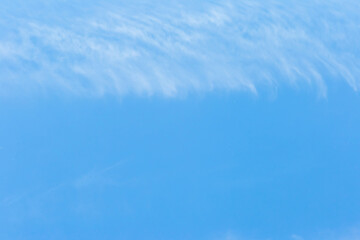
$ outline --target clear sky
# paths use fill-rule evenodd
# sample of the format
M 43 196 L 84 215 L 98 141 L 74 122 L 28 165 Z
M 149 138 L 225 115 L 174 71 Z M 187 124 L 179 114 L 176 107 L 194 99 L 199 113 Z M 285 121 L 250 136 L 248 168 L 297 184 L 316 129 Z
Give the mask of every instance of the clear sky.
M 360 2 L 353 0 L 284 1 L 280 0 L 172 1 L 56 0 L 34 0 L 25 2 L 17 0 L 1 0 L 0 8 L 0 239 L 11 240 L 258 240 L 360 240 L 360 58 Z

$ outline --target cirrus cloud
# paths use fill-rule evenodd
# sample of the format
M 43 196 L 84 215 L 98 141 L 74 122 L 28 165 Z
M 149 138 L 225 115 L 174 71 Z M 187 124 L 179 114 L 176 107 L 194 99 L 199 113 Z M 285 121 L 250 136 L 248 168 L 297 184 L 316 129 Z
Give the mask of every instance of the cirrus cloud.
M 326 96 L 327 86 L 332 81 L 343 80 L 356 92 L 360 86 L 360 49 L 357 43 L 360 36 L 360 18 L 355 10 L 360 8 L 360 2 L 351 0 L 343 1 L 283 1 L 277 0 L 257 1 L 201 1 L 195 4 L 188 1 L 176 1 L 147 3 L 139 0 L 131 3 L 110 1 L 76 1 L 44 2 L 39 0 L 20 8 L 15 4 L 5 1 L 4 8 L 0 13 L 4 16 L 0 24 L 0 94 L 6 94 L 56 90 L 78 95 L 100 96 L 109 94 L 118 95 L 132 94 L 145 95 L 177 96 L 189 92 L 204 92 L 218 90 L 242 90 L 257 93 L 262 87 L 274 89 L 283 84 L 294 86 L 310 86 L 316 88 L 320 96 Z

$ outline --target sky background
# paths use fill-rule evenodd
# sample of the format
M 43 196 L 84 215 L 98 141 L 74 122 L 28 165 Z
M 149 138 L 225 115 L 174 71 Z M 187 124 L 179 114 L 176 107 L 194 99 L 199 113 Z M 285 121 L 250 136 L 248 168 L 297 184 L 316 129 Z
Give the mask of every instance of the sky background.
M 251 1 L 155 1 L 35 0 L 26 2 L 1 0 L 0 8 L 0 238 L 6 240 L 78 239 L 179 240 L 360 240 L 360 72 L 360 15 L 360 2 L 352 0 L 283 1 L 279 0 Z

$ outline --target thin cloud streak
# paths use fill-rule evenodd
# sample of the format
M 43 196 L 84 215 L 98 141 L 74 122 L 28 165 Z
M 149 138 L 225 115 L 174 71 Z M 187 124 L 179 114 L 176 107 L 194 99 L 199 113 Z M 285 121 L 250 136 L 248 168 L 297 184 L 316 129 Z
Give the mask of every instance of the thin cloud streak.
M 230 1 L 219 1 L 192 3 L 185 1 L 172 1 L 165 3 L 156 1 L 151 4 L 140 1 L 133 3 L 115 3 L 111 1 L 100 3 L 93 1 L 87 3 L 90 7 L 80 10 L 81 1 L 56 3 L 61 7 L 58 13 L 52 13 L 49 6 L 55 6 L 54 1 L 45 4 L 40 1 L 24 10 L 26 14 L 12 8 L 3 10 L 8 12 L 0 23 L 0 79 L 0 95 L 54 90 L 82 96 L 124 95 L 131 94 L 150 96 L 155 95 L 174 97 L 191 92 L 205 92 L 217 90 L 236 90 L 249 91 L 255 94 L 262 88 L 275 89 L 283 84 L 298 87 L 309 86 L 316 89 L 319 95 L 325 97 L 327 93 L 327 87 L 332 81 L 343 80 L 356 92 L 360 86 L 360 49 L 357 43 L 360 36 L 360 18 L 355 10 L 360 8 L 358 1 L 305 1 L 301 2 L 272 0 L 264 1 Z M 45 12 L 49 9 L 49 14 L 42 14 L 39 18 L 29 12 L 35 6 Z

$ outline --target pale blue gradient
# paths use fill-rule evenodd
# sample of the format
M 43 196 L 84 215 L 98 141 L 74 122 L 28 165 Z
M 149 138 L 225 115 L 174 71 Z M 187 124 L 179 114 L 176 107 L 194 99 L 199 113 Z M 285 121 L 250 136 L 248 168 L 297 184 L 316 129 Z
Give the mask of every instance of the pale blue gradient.
M 0 239 L 9 240 L 120 240 L 356 240 L 360 239 L 360 85 L 360 3 L 356 1 L 282 1 L 278 0 L 254 1 L 125 1 L 72 1 L 36 0 L 27 2 L 3 0 L 0 7 Z

